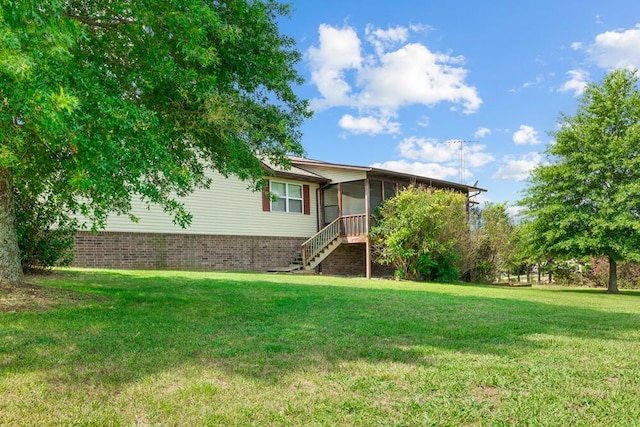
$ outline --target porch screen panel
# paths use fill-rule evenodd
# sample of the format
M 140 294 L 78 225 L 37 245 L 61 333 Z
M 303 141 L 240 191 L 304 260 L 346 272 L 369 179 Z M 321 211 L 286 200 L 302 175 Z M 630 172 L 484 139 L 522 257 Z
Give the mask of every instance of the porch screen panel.
M 324 190 L 324 217 L 325 225 L 330 223 L 338 218 L 338 193 L 337 184 L 325 189 Z
M 353 181 L 355 182 L 342 183 L 342 214 L 347 215 L 362 214 L 366 213 L 365 208 L 365 190 L 364 181 Z
M 382 182 L 377 180 L 370 180 L 370 212 L 375 213 L 377 208 L 382 202 Z
M 386 200 L 395 196 L 395 189 L 396 187 L 394 183 L 390 182 L 384 182 L 384 200 Z

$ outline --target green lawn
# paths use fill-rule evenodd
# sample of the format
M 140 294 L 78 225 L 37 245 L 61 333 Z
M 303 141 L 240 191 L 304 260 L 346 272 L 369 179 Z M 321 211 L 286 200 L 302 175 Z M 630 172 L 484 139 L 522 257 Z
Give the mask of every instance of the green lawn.
M 34 299 L 29 309 L 0 310 L 0 425 L 238 425 L 408 425 L 567 425 L 610 426 L 640 425 L 640 292 L 629 291 L 610 296 L 599 290 L 576 288 L 507 288 L 305 276 L 172 272 L 64 271 L 55 275 L 28 279 L 46 287 L 80 292 L 52 291 L 58 305 Z

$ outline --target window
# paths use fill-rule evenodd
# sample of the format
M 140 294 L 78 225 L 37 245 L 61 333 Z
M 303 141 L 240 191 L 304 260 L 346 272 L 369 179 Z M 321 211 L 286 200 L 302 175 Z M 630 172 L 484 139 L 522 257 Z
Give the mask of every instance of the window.
M 267 212 L 271 211 L 282 212 L 301 213 L 305 215 L 310 215 L 311 211 L 310 189 L 310 185 L 306 184 L 293 184 L 274 181 L 270 181 L 269 188 L 263 188 L 262 201 L 262 211 Z M 269 193 L 276 197 L 272 201 Z
M 286 183 L 276 182 L 271 181 L 270 186 L 270 190 L 277 198 L 271 201 L 271 211 L 287 212 L 294 213 L 303 213 L 303 194 L 302 185 Z

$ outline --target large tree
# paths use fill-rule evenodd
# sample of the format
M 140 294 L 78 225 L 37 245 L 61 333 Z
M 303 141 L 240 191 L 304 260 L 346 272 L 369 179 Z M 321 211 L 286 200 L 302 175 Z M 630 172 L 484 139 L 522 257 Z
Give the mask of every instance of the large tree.
M 601 84 L 588 84 L 576 114 L 572 116 L 561 116 L 560 126 L 555 135 L 556 141 L 548 146 L 549 163 L 535 169 L 523 203 L 527 209 L 527 216 L 532 220 L 533 242 L 547 255 L 558 257 L 606 256 L 610 262 L 608 293 L 618 293 L 616 265 L 621 260 L 640 261 L 640 96 L 637 73 L 629 70 L 616 70 L 607 75 Z
M 276 20 L 289 14 L 289 8 L 272 0 L 139 0 L 46 0 L 1 1 L 0 11 L 0 282 L 13 284 L 22 280 L 16 234 L 14 192 L 22 192 L 64 212 L 83 214 L 95 228 L 102 226 L 108 213 L 128 213 L 133 196 L 160 205 L 181 224 L 188 224 L 190 217 L 177 198 L 209 183 L 204 171 L 210 167 L 226 175 L 234 174 L 259 188 L 263 172 L 260 160 L 286 165 L 286 153 L 301 154 L 299 124 L 310 115 L 306 101 L 298 98 L 292 88 L 303 81 L 294 66 L 301 57 L 292 38 L 280 34 Z

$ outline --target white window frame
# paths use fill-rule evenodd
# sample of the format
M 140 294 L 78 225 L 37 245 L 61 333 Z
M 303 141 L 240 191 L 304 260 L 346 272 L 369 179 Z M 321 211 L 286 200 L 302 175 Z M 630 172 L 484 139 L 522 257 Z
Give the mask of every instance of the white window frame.
M 278 181 L 270 181 L 270 191 L 279 199 L 283 199 L 285 202 L 285 211 L 274 209 L 274 202 L 272 199 L 270 209 L 273 212 L 278 212 L 300 214 L 304 214 L 304 190 L 303 185 Z M 272 192 L 272 187 L 274 183 L 281 184 L 285 186 L 285 196 L 279 196 Z M 290 201 L 292 200 L 300 201 L 300 211 L 291 211 L 290 206 Z M 295 186 L 300 188 L 300 197 L 295 197 L 290 195 L 291 193 L 289 189 L 290 186 Z

